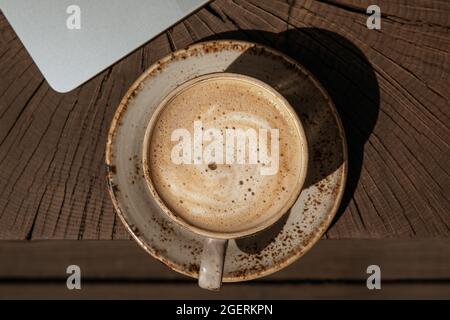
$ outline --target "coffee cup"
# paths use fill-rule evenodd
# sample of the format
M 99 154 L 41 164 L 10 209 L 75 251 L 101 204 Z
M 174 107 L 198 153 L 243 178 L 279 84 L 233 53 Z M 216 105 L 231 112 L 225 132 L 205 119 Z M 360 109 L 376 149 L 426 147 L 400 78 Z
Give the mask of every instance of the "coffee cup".
M 217 291 L 221 285 L 227 245 L 228 241 L 254 235 L 268 228 L 280 219 L 294 203 L 301 191 L 306 177 L 308 156 L 307 140 L 300 120 L 286 99 L 268 84 L 248 76 L 224 72 L 207 74 L 183 83 L 165 97 L 153 113 L 146 130 L 143 145 L 143 164 L 145 180 L 150 193 L 163 212 L 175 222 L 194 233 L 203 236 L 204 242 L 199 273 L 199 287 Z

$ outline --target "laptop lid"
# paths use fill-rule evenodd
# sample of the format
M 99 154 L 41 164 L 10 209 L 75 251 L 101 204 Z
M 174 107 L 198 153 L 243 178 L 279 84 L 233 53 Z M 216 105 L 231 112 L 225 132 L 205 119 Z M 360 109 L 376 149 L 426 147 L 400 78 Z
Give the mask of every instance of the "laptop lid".
M 0 0 L 0 8 L 51 87 L 58 92 L 68 92 L 91 78 L 205 4 L 209 0 L 41 0 L 37 1 L 23 0 Z

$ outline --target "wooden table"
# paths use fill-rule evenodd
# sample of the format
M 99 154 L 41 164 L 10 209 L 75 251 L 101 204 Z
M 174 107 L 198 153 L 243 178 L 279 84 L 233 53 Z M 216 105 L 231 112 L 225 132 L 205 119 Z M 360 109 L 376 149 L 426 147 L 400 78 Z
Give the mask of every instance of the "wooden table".
M 286 1 L 270 0 L 217 0 L 151 41 L 82 86 L 66 94 L 59 94 L 50 88 L 2 14 L 0 18 L 0 297 L 41 297 L 242 298 L 396 298 L 450 298 L 450 69 L 450 2 L 443 0 L 380 1 L 362 0 Z M 154 62 L 171 52 L 196 42 L 220 38 L 243 39 L 263 43 L 286 53 L 307 67 L 325 86 L 338 108 L 347 134 L 349 150 L 349 179 L 343 202 L 335 221 L 321 241 L 303 258 L 278 274 L 250 283 L 227 285 L 218 295 L 197 289 L 195 282 L 167 269 L 148 256 L 133 242 L 114 212 L 105 184 L 104 149 L 109 124 L 120 99 L 134 80 Z M 82 290 L 66 290 L 66 266 L 77 263 L 82 269 Z M 372 264 L 380 265 L 382 274 L 382 290 L 368 290 L 366 286 L 366 267 Z M 372 4 L 379 5 L 382 13 L 381 30 L 368 30 L 366 8 Z

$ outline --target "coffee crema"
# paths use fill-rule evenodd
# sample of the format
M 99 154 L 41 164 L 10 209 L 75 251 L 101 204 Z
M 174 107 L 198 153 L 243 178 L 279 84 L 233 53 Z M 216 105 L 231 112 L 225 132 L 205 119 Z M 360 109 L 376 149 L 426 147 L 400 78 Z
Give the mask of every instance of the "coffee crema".
M 295 115 L 285 100 L 250 77 L 227 76 L 207 77 L 184 87 L 167 99 L 154 116 L 148 136 L 147 171 L 153 187 L 162 202 L 175 216 L 187 224 L 209 233 L 232 234 L 245 234 L 279 218 L 293 203 L 299 194 L 306 170 L 306 143 L 303 132 Z M 233 162 L 201 161 L 202 154 L 196 149 L 193 143 L 178 135 L 175 142 L 173 133 L 181 129 L 194 137 L 196 128 L 204 133 L 211 129 L 217 129 L 221 133 L 223 148 L 223 159 L 227 159 L 226 132 L 232 130 L 250 131 L 267 133 L 267 150 L 265 158 L 261 156 L 260 135 L 255 135 L 258 139 L 256 147 L 249 138 L 244 141 L 245 150 L 239 149 L 233 150 L 235 160 L 239 152 L 249 161 L 252 150 L 257 152 L 256 157 L 257 161 Z M 180 146 L 191 149 L 179 156 L 198 157 L 188 164 L 173 160 L 174 148 Z M 275 165 L 276 160 L 277 165 L 275 174 L 263 175 L 261 169 Z M 200 148 L 205 151 L 211 143 L 218 140 L 213 137 L 208 140 L 202 140 Z M 275 144 L 278 146 L 277 155 L 273 153 Z M 277 129 L 278 135 L 269 135 Z M 271 141 L 275 136 L 277 144 Z

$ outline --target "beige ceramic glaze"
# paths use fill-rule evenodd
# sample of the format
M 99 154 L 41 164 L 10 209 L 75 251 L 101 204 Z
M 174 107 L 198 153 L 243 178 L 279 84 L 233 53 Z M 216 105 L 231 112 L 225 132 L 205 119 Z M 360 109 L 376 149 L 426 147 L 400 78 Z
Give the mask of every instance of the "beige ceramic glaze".
M 196 78 L 183 84 L 169 94 L 156 109 L 148 126 L 144 137 L 143 150 L 142 154 L 143 160 L 144 174 L 150 190 L 162 209 L 176 222 L 198 234 L 208 237 L 219 239 L 228 239 L 241 238 L 258 232 L 267 228 L 280 219 L 283 214 L 291 207 L 297 198 L 300 192 L 306 177 L 308 156 L 308 149 L 305 134 L 302 125 L 295 112 L 286 100 L 281 95 L 268 85 L 256 79 L 246 76 L 235 74 L 220 72 L 222 73 L 212 73 L 202 76 Z M 293 190 L 290 198 L 285 201 L 279 212 L 275 214 L 260 225 L 245 230 L 238 233 L 212 232 L 191 225 L 180 218 L 169 209 L 161 199 L 153 184 L 149 170 L 144 170 L 149 167 L 149 138 L 158 118 L 158 114 L 164 109 L 166 103 L 180 92 L 196 84 L 200 81 L 210 80 L 208 79 L 231 79 L 247 83 L 254 87 L 260 88 L 265 91 L 267 95 L 275 98 L 280 103 L 278 107 L 284 111 L 295 125 L 298 136 L 300 148 L 301 160 L 299 164 L 299 175 L 295 185 L 289 186 Z
M 221 286 L 225 255 L 228 242 L 223 240 L 229 240 L 241 238 L 253 235 L 271 226 L 281 218 L 292 206 L 298 197 L 306 177 L 308 156 L 308 149 L 306 137 L 300 119 L 284 97 L 265 83 L 257 79 L 239 74 L 223 72 L 211 73 L 194 78 L 182 84 L 166 96 L 161 103 L 155 110 L 149 123 L 145 134 L 142 153 L 144 173 L 149 189 L 155 200 L 171 219 L 190 231 L 205 237 L 199 273 L 199 287 L 211 290 L 219 290 Z M 292 190 L 287 198 L 279 202 L 280 208 L 267 217 L 268 212 L 263 208 L 257 206 L 264 203 L 260 200 L 245 211 L 246 220 L 254 223 L 263 212 L 264 221 L 250 227 L 235 217 L 231 222 L 236 224 L 243 228 L 240 232 L 224 232 L 223 221 L 219 221 L 222 227 L 219 231 L 205 230 L 189 223 L 180 217 L 167 206 L 160 196 L 153 182 L 150 166 L 152 153 L 150 145 L 155 128 L 160 118 L 160 114 L 163 113 L 169 103 L 190 88 L 206 82 L 219 80 L 232 81 L 236 83 L 243 83 L 254 90 L 258 90 L 259 94 L 263 91 L 265 96 L 272 101 L 277 101 L 277 106 L 271 105 L 271 111 L 280 110 L 292 125 L 295 135 L 295 141 L 289 140 L 290 150 L 285 149 L 284 153 L 295 152 L 296 158 L 290 159 L 290 165 L 299 160 L 291 169 L 298 165 L 298 175 L 291 171 L 291 185 L 287 189 Z M 184 116 L 188 111 L 181 110 L 181 114 L 177 114 L 172 116 Z M 208 99 L 208 106 L 212 105 L 210 95 Z M 232 204 L 231 199 L 228 199 L 227 208 Z M 196 112 L 194 104 L 187 103 Z M 186 109 L 187 102 L 183 102 L 183 109 Z M 218 217 L 213 213 L 208 213 L 209 216 Z M 275 199 L 269 201 L 273 207 Z M 161 143 L 161 139 L 157 139 L 157 143 Z M 228 213 L 226 220 L 230 220 Z M 193 180 L 188 180 L 189 185 Z M 239 112 L 244 111 L 239 108 Z M 171 181 L 172 186 L 175 181 Z M 179 200 L 178 196 L 175 201 Z
M 178 86 L 196 77 L 215 72 L 226 72 L 246 75 L 263 81 L 279 92 L 290 104 L 302 122 L 309 146 L 308 172 L 302 192 L 293 206 L 277 223 L 253 236 L 229 241 L 223 273 L 225 282 L 248 280 L 264 276 L 281 269 L 299 258 L 317 242 L 330 224 L 338 208 L 344 189 L 347 170 L 347 160 L 345 139 L 343 129 L 334 106 L 321 86 L 306 70 L 291 59 L 271 49 L 255 44 L 239 41 L 213 41 L 195 45 L 167 56 L 149 68 L 131 87 L 119 105 L 110 128 L 106 150 L 107 176 L 108 186 L 116 211 L 130 232 L 140 245 L 154 257 L 173 269 L 188 276 L 197 277 L 202 253 L 204 237 L 193 233 L 172 220 L 153 199 L 147 187 L 142 166 L 142 149 L 146 128 L 154 112 L 163 99 Z

